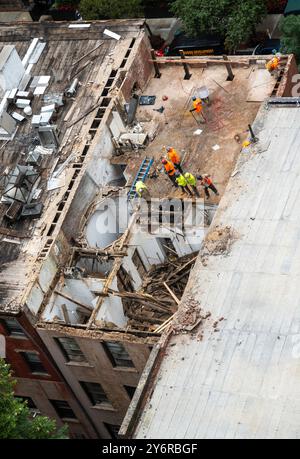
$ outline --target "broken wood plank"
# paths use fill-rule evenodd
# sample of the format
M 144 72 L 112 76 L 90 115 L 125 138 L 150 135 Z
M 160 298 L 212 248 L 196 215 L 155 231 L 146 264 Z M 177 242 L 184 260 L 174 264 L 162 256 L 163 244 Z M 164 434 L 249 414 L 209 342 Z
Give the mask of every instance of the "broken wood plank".
M 69 77 L 69 81 L 73 80 L 75 76 L 76 76 L 83 71 L 86 67 L 92 63 L 92 61 L 90 60 L 88 61 L 75 72 Z
M 54 294 L 55 293 L 63 298 L 68 300 L 79 306 L 88 311 L 91 312 L 93 311 L 93 308 L 90 306 L 84 304 L 78 301 L 73 299 L 73 298 L 68 295 L 61 292 L 57 290 L 54 290 Z
M 101 103 L 102 102 L 98 102 L 89 109 L 82 115 L 73 122 L 72 123 L 68 125 L 68 129 L 69 128 L 76 124 L 88 115 L 97 108 L 100 107 Z
M 167 278 L 168 282 L 172 277 L 174 277 L 187 267 L 194 262 L 195 262 L 198 257 L 198 255 L 194 257 L 182 266 L 170 274 L 171 275 Z
M 66 324 L 69 324 L 70 323 L 70 319 L 68 313 L 67 308 L 65 304 L 62 304 L 61 306 L 64 318 Z
M 2 227 L 0 227 L 0 234 L 2 235 L 24 239 L 29 238 L 31 234 L 29 232 L 25 232 L 19 231 L 13 229 Z
M 126 314 L 126 316 L 132 319 L 139 321 L 143 323 L 158 324 L 162 324 L 164 323 L 162 319 L 156 318 L 145 317 L 141 315 L 127 311 Z
M 156 333 L 159 333 L 165 329 L 169 324 L 170 326 L 170 324 L 173 319 L 175 315 L 174 313 L 173 315 L 168 318 L 163 324 L 153 331 Z
M 168 313 L 170 312 L 170 308 L 166 307 L 164 304 L 160 303 L 154 298 L 150 299 L 146 297 L 140 295 L 136 295 L 132 293 L 126 292 L 121 292 L 115 291 L 111 289 L 108 289 L 108 293 L 110 293 L 115 296 L 126 299 L 131 299 L 142 303 L 154 310 L 159 312 Z
M 81 257 L 92 257 L 90 256 L 99 257 L 103 257 L 114 258 L 123 257 L 127 255 L 127 251 L 118 251 L 120 252 L 114 251 L 106 251 L 98 249 L 87 248 L 73 247 L 73 250 L 78 253 Z
M 224 65 L 241 66 L 250 65 L 249 60 L 241 61 L 227 61 L 223 59 L 199 59 L 195 58 L 193 59 L 185 59 L 185 63 L 191 65 L 200 65 L 198 64 L 207 65 L 209 64 L 214 65 Z M 158 58 L 155 62 L 158 64 L 174 64 L 178 65 L 181 64 L 182 66 L 182 60 L 180 59 L 170 59 Z M 149 62 L 153 63 L 154 61 L 153 59 L 149 59 Z
M 91 54 L 104 44 L 104 41 L 103 41 L 94 48 L 88 52 L 86 53 L 80 58 L 76 61 L 71 64 L 72 68 L 74 66 L 83 60 L 83 59 Z
M 169 287 L 166 283 L 165 281 L 163 284 L 164 286 L 170 294 L 177 304 L 177 306 L 180 302 L 180 301 L 177 297 Z

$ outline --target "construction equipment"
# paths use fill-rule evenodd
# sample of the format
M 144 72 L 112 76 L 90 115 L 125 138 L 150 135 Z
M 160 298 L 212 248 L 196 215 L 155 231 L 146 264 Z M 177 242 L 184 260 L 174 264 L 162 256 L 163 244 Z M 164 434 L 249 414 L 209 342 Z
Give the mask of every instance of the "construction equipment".
M 131 187 L 130 191 L 129 191 L 127 199 L 130 200 L 136 197 L 137 197 L 136 186 L 136 182 L 140 181 L 144 182 L 146 178 L 153 163 L 154 159 L 146 157 L 143 161 L 135 178 Z

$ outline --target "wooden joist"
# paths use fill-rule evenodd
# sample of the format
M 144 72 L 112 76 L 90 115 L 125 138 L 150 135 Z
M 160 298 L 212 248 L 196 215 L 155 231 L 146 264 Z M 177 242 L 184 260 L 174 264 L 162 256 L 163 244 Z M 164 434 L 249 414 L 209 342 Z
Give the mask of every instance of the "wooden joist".
M 229 60 L 227 61 L 223 59 L 205 59 L 189 58 L 191 59 L 186 58 L 184 61 L 184 64 L 195 65 L 224 65 L 228 64 L 234 66 L 249 66 L 250 64 L 249 59 L 245 59 L 244 61 L 240 60 Z M 184 60 L 180 59 L 173 59 L 159 58 L 155 60 L 149 58 L 149 62 L 154 63 L 154 62 L 158 64 L 171 64 L 182 65 Z
M 106 250 L 87 248 L 73 247 L 73 249 L 79 256 L 88 258 L 91 257 L 100 257 L 117 258 L 121 258 L 127 255 L 127 251 L 104 251 Z
M 62 297 L 63 298 L 68 300 L 79 306 L 85 310 L 87 310 L 89 313 L 93 311 L 93 309 L 92 307 L 82 303 L 74 299 L 68 295 L 61 292 L 57 290 L 54 290 L 54 293 Z

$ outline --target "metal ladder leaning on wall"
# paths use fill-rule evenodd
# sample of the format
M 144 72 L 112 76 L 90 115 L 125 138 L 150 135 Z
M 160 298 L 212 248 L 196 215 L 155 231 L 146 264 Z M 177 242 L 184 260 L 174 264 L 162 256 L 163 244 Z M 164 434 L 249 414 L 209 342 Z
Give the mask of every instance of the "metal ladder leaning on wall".
M 135 178 L 132 185 L 127 197 L 128 201 L 137 197 L 137 194 L 135 188 L 136 184 L 139 180 L 144 182 L 149 172 L 150 168 L 153 163 L 154 159 L 146 157 L 143 161 Z

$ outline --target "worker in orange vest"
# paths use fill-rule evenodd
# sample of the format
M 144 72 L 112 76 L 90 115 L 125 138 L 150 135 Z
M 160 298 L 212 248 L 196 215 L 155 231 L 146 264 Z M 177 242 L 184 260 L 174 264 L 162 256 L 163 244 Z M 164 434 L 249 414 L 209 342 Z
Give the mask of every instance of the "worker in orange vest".
M 178 186 L 175 175 L 176 170 L 172 162 L 169 161 L 165 158 L 162 159 L 162 163 L 164 166 L 165 172 L 171 181 L 174 187 L 175 185 L 176 189 Z
M 280 64 L 280 57 L 281 57 L 280 53 L 278 53 L 268 62 L 267 62 L 266 66 L 267 70 L 271 73 L 278 69 L 278 68 Z
M 192 98 L 193 102 L 193 109 L 189 111 L 192 112 L 196 112 L 199 116 L 201 115 L 206 123 L 206 119 L 203 113 L 203 109 L 202 100 L 200 98 L 194 97 Z
M 205 193 L 207 200 L 210 196 L 209 191 L 210 188 L 218 197 L 219 195 L 219 193 L 217 189 L 213 183 L 210 175 L 206 174 L 203 176 L 200 175 L 196 177 L 199 180 L 205 191 Z
M 184 173 L 183 172 L 181 165 L 181 158 L 179 154 L 175 149 L 171 147 L 167 147 L 166 150 L 168 154 L 168 159 L 173 163 L 176 170 L 180 171 L 180 173 Z

